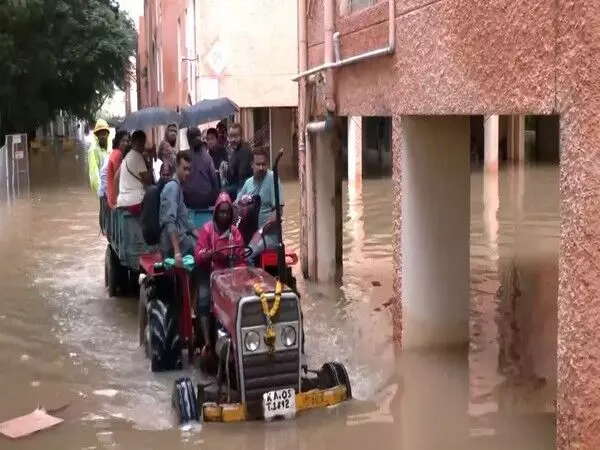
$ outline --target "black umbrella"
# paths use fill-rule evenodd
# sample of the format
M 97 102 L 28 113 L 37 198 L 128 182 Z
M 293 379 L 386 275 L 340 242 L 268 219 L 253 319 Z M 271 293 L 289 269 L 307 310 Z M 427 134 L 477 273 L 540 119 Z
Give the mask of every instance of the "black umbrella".
M 231 116 L 239 110 L 238 106 L 234 102 L 224 96 L 223 98 L 203 100 L 193 105 L 183 109 L 181 112 L 182 121 L 181 122 L 181 127 L 185 128 L 195 126 L 222 119 Z
M 133 112 L 126 116 L 121 125 L 121 128 L 129 130 L 143 130 L 162 125 L 178 124 L 181 120 L 180 115 L 174 111 L 160 107 L 149 107 Z

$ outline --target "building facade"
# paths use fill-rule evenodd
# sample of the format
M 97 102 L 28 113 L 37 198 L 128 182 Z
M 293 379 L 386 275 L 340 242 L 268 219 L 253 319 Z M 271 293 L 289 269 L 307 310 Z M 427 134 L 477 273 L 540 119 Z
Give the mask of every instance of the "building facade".
M 291 79 L 297 70 L 297 23 L 296 8 L 290 7 L 290 3 L 273 0 L 259 0 L 252 2 L 233 0 L 225 3 L 212 0 L 195 0 L 196 24 L 203 24 L 195 27 L 196 73 L 197 100 L 227 96 L 240 107 L 239 121 L 243 126 L 245 138 L 253 141 L 254 145 L 269 147 L 271 154 L 282 148 L 286 151 L 280 167 L 284 176 L 293 176 L 297 165 L 295 130 L 295 116 L 298 99 L 298 87 Z
M 404 345 L 456 343 L 468 341 L 469 259 L 469 179 L 470 115 L 485 115 L 485 130 L 498 130 L 498 114 L 514 117 L 509 126 L 516 161 L 523 145 L 523 114 L 545 115 L 560 126 L 561 239 L 559 260 L 557 433 L 559 449 L 600 449 L 600 435 L 597 431 L 600 397 L 596 396 L 600 332 L 596 321 L 600 307 L 600 285 L 596 260 L 600 260 L 599 191 L 600 83 L 596 82 L 600 67 L 600 25 L 598 0 L 459 2 L 455 0 L 343 0 L 299 0 L 299 145 L 302 200 L 304 271 L 316 278 L 328 278 L 339 262 L 341 225 L 338 186 L 331 172 L 337 165 L 335 133 L 329 132 L 338 117 L 392 116 L 392 135 L 395 301 L 393 307 L 395 335 Z M 349 127 L 349 140 L 360 141 L 360 119 Z
M 274 0 L 260 0 L 253 2 L 234 0 L 225 3 L 212 0 L 145 0 L 144 15 L 140 20 L 138 86 L 140 107 L 157 105 L 175 108 L 181 108 L 209 98 L 228 97 L 241 107 L 238 119 L 244 128 L 245 137 L 255 144 L 275 149 L 284 148 L 286 156 L 282 162 L 283 172 L 292 176 L 297 166 L 296 141 L 295 137 L 298 88 L 292 78 L 297 71 L 297 21 L 296 8 L 290 8 L 288 3 Z
M 137 71 L 138 109 L 150 106 L 160 106 L 175 109 L 179 108 L 182 104 L 181 98 L 185 91 L 185 87 L 180 72 L 182 64 L 181 42 L 185 39 L 185 27 L 178 27 L 178 23 L 185 14 L 187 5 L 185 0 L 144 0 L 144 15 L 139 18 L 138 52 L 137 59 L 138 64 Z M 152 130 L 152 139 L 156 145 L 162 138 L 164 127 L 158 130 Z

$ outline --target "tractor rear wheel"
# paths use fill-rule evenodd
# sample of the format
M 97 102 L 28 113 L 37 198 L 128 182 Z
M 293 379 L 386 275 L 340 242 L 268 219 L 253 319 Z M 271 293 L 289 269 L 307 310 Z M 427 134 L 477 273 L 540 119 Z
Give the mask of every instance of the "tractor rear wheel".
M 151 361 L 151 371 L 158 372 L 182 369 L 182 345 L 179 330 L 177 312 L 172 302 L 158 298 L 151 298 L 149 302 L 148 315 L 149 352 Z

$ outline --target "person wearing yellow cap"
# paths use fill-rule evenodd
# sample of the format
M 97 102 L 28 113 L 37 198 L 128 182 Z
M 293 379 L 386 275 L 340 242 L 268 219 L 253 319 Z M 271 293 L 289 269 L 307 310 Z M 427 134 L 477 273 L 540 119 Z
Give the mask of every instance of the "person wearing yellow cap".
M 110 131 L 108 123 L 102 119 L 98 119 L 93 131 L 94 135 L 94 139 L 88 151 L 88 171 L 90 183 L 93 192 L 97 194 L 100 186 L 100 170 L 106 157 L 107 157 L 109 152 L 108 145 L 108 138 Z

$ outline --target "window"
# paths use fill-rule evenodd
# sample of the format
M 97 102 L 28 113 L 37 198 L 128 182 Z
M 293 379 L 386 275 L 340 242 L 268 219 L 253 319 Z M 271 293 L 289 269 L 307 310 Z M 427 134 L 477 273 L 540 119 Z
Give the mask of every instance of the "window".
M 186 34 L 185 38 L 186 55 L 189 59 L 187 62 L 188 92 L 191 96 L 193 103 L 196 99 L 196 72 L 197 62 L 195 59 L 197 55 L 196 53 L 195 30 L 195 0 L 188 0 L 185 19 L 186 21 Z
M 347 11 L 348 13 L 352 13 L 368 7 L 372 6 L 376 4 L 377 0 L 345 0 L 346 2 Z
M 156 78 L 157 92 L 159 93 L 163 91 L 163 85 L 164 81 L 163 76 L 163 58 L 162 47 L 159 47 L 156 52 L 155 59 L 156 57 Z
M 154 52 L 154 67 L 156 67 L 156 93 L 160 92 L 160 60 L 158 56 L 158 50 L 157 48 Z
M 163 52 L 162 45 L 159 49 L 160 65 L 160 92 L 163 92 L 164 86 L 164 71 L 163 56 Z
M 181 67 L 182 63 L 181 40 L 181 21 L 182 20 L 178 19 L 177 24 L 177 76 L 178 82 L 182 81 L 182 73 Z

